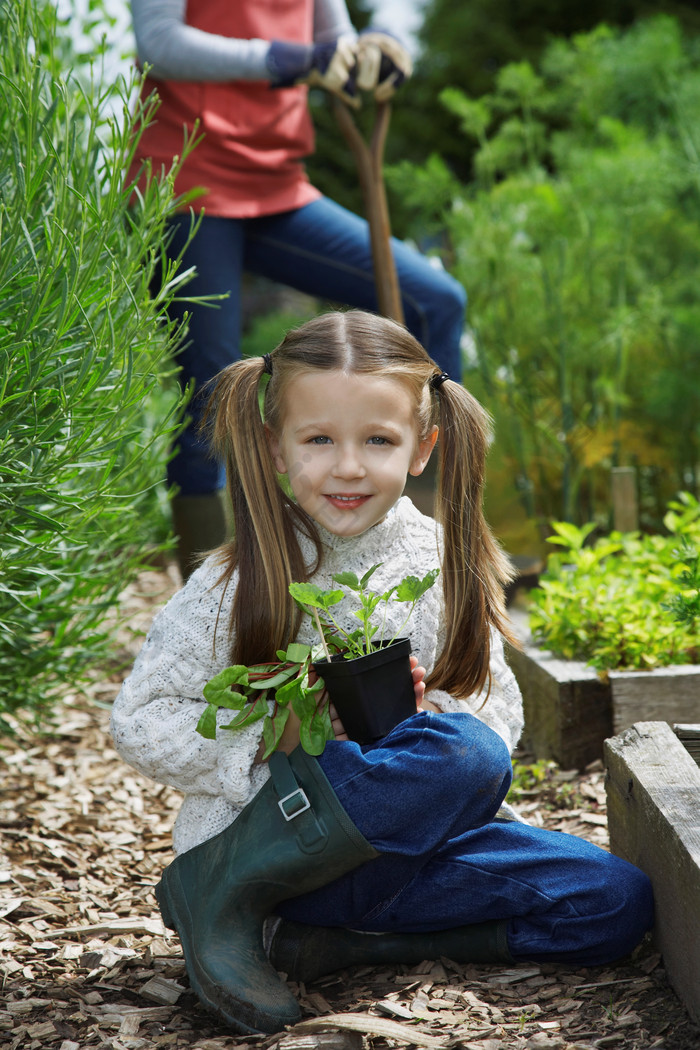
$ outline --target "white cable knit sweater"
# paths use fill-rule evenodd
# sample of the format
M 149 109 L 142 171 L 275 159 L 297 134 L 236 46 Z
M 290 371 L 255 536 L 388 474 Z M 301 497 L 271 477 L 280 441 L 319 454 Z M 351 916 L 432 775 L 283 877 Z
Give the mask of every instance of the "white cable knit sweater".
M 145 775 L 182 791 L 185 796 L 173 833 L 175 853 L 189 850 L 229 826 L 270 775 L 266 764 L 253 765 L 262 732 L 262 722 L 237 731 L 219 733 L 216 740 L 205 739 L 194 730 L 205 706 L 202 691 L 206 682 L 230 663 L 228 630 L 235 576 L 221 604 L 220 565 L 210 557 L 157 615 L 133 669 L 115 701 L 111 724 L 115 745 L 124 759 Z M 332 574 L 353 570 L 359 577 L 374 564 L 382 563 L 372 578 L 372 590 L 385 590 L 410 574 L 421 577 L 440 564 L 437 524 L 419 512 L 407 497 L 402 498 L 383 521 L 357 537 L 342 538 L 321 530 L 324 547 L 323 564 L 312 580 L 324 588 L 332 587 Z M 461 701 L 440 690 L 433 690 L 428 697 L 442 712 L 470 711 L 499 734 L 512 752 L 523 727 L 522 703 L 517 683 L 504 658 L 502 638 L 494 631 L 491 656 L 492 686 L 488 702 L 481 708 L 482 696 Z M 439 580 L 419 601 L 408 626 L 414 654 L 429 674 L 442 644 L 442 593 Z M 358 625 L 351 612 L 355 608 L 351 596 L 333 610 L 350 630 Z M 401 625 L 408 606 L 395 602 L 387 617 L 391 633 Z M 313 645 L 318 641 L 311 619 L 304 618 L 297 640 Z M 306 540 L 301 545 L 309 564 L 314 559 L 312 545 Z M 219 717 L 224 723 L 230 720 L 230 711 L 221 711 Z

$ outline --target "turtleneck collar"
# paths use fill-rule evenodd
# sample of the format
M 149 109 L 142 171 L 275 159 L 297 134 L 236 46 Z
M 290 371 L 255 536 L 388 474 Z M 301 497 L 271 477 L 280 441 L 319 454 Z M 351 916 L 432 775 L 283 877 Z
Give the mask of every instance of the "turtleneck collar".
M 317 528 L 324 551 L 347 553 L 349 560 L 355 551 L 360 551 L 367 546 L 388 548 L 396 536 L 405 526 L 407 519 L 413 514 L 418 513 L 408 497 L 402 496 L 382 520 L 361 534 L 349 537 L 336 535 L 317 524 Z M 305 558 L 309 563 L 315 556 L 315 550 L 310 540 L 300 534 L 300 545 Z

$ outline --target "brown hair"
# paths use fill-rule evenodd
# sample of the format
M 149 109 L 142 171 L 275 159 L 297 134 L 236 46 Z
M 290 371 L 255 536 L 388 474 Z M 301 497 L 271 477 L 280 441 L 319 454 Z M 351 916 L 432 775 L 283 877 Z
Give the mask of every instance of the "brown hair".
M 444 529 L 440 580 L 444 592 L 445 645 L 425 685 L 465 698 L 489 682 L 490 625 L 509 637 L 502 586 L 511 576 L 509 564 L 485 522 L 482 507 L 485 462 L 489 433 L 489 417 L 480 404 L 456 381 L 444 381 L 435 389 L 429 380 L 440 375 L 440 369 L 402 325 L 372 314 L 356 310 L 326 313 L 289 332 L 270 356 L 272 374 L 264 394 L 264 421 L 274 434 L 282 430 L 286 385 L 302 372 L 340 369 L 354 373 L 394 377 L 404 383 L 414 398 L 419 442 L 438 424 L 439 450 L 437 517 Z M 301 615 L 287 592 L 290 581 L 306 579 L 316 571 L 323 553 L 315 522 L 288 496 L 278 480 L 257 401 L 266 364 L 259 357 L 234 363 L 217 376 L 207 411 L 214 450 L 226 465 L 235 526 L 235 539 L 223 552 L 226 566 L 223 577 L 228 585 L 237 569 L 238 579 L 232 614 L 233 662 L 246 664 L 268 661 L 295 637 Z M 313 541 L 317 554 L 315 565 L 306 567 L 297 537 L 297 529 Z

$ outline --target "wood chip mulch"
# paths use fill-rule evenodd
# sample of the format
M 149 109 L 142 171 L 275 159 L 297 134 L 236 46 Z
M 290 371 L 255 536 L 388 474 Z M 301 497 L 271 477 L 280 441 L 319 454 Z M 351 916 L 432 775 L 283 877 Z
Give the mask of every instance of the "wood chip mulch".
M 0 1048 L 37 1050 L 189 1048 L 193 1050 L 377 1050 L 397 1046 L 475 1050 L 588 1050 L 596 1048 L 635 1050 L 698 1050 L 700 1033 L 667 983 L 662 961 L 650 940 L 616 967 L 575 969 L 551 965 L 463 966 L 444 959 L 410 968 L 354 969 L 297 988 L 305 1019 L 292 1029 L 274 1036 L 238 1037 L 225 1030 L 203 1011 L 189 987 L 178 939 L 163 927 L 152 890 L 170 858 L 170 830 L 179 805 L 179 794 L 136 774 L 119 759 L 108 733 L 109 707 L 125 671 L 109 670 L 81 696 L 66 696 L 57 713 L 55 730 L 43 736 L 20 734 L 0 751 L 3 774 L 0 831 Z M 526 819 L 607 845 L 603 772 L 596 767 L 583 774 L 557 774 L 517 804 Z M 119 629 L 127 668 L 155 611 L 178 584 L 174 568 L 144 575 L 123 595 L 130 628 Z

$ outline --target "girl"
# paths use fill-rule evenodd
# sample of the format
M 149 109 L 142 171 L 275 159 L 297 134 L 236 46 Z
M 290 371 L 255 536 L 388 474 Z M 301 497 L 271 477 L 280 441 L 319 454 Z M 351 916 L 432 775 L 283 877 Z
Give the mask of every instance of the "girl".
M 649 880 L 633 866 L 582 840 L 522 824 L 501 808 L 512 777 L 510 755 L 522 729 L 521 695 L 503 656 L 502 636 L 508 633 L 502 597 L 507 565 L 483 519 L 481 503 L 488 430 L 485 412 L 461 385 L 447 378 L 403 327 L 378 316 L 355 311 L 322 315 L 290 333 L 270 356 L 234 363 L 219 375 L 213 397 L 213 441 L 227 465 L 236 541 L 208 558 L 157 618 L 116 702 L 111 724 L 120 754 L 143 773 L 183 791 L 185 798 L 173 831 L 176 856 L 156 889 L 164 921 L 180 935 L 192 986 L 205 1004 L 238 1033 L 274 1032 L 299 1018 L 298 1004 L 277 972 L 305 981 L 350 963 L 411 962 L 444 955 L 459 961 L 544 960 L 586 965 L 608 962 L 632 950 L 653 921 Z M 298 747 L 298 723 L 287 722 L 280 752 L 261 762 L 261 722 L 208 741 L 194 731 L 204 706 L 202 686 L 228 664 L 267 662 L 293 639 L 313 644 L 314 626 L 297 611 L 287 591 L 290 580 L 310 579 L 327 589 L 338 571 L 362 573 L 378 562 L 377 590 L 440 565 L 438 583 L 421 598 L 410 622 L 418 711 L 375 745 L 349 742 L 336 716 L 336 737 L 316 759 Z M 438 523 L 422 515 L 401 494 L 408 474 L 421 474 L 439 435 Z M 390 628 L 402 622 L 398 607 Z

